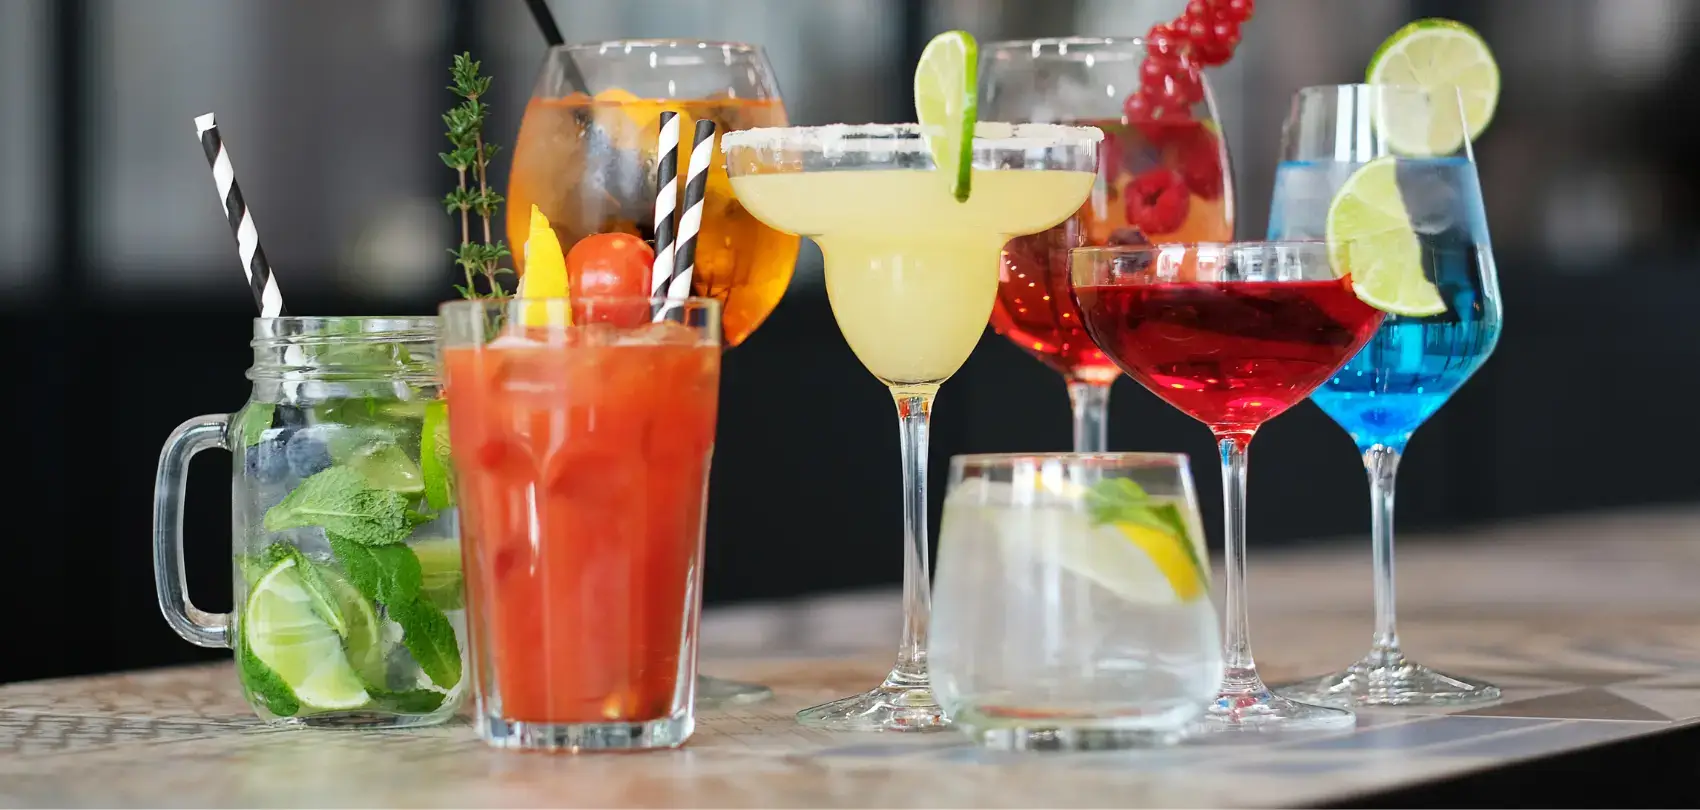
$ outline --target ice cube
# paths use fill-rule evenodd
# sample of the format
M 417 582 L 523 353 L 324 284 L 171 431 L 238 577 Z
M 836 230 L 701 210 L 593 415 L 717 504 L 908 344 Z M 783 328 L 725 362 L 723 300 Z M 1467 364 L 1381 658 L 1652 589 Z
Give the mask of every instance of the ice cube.
M 619 345 L 696 345 L 702 341 L 701 331 L 669 320 L 620 331 Z
M 1452 229 L 1458 225 L 1459 196 L 1442 167 L 1416 162 L 1401 164 L 1397 181 L 1408 211 L 1412 228 L 1419 234 L 1436 235 Z

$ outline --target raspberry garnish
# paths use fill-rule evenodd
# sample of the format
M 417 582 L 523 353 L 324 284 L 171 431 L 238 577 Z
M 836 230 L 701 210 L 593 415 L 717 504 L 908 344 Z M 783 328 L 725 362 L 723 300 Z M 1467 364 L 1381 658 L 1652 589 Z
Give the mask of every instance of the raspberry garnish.
M 1223 176 L 1219 137 L 1200 122 L 1190 122 L 1191 126 L 1177 127 L 1167 140 L 1164 153 L 1165 163 L 1176 168 L 1191 191 L 1202 198 L 1209 200 L 1217 199 L 1223 193 Z
M 1210 200 L 1222 193 L 1221 163 L 1215 136 L 1194 122 L 1190 109 L 1204 98 L 1201 68 L 1227 64 L 1241 39 L 1241 25 L 1252 17 L 1256 0 L 1189 0 L 1183 13 L 1173 21 L 1154 25 L 1146 34 L 1146 58 L 1141 66 L 1139 86 L 1124 102 L 1125 119 L 1157 147 L 1175 146 L 1173 164 L 1180 166 L 1178 175 L 1192 191 Z M 1129 221 L 1135 204 L 1130 191 Z M 1179 206 L 1184 220 L 1185 204 Z
M 1170 233 L 1180 228 L 1186 219 L 1190 204 L 1190 195 L 1185 181 L 1181 174 L 1167 167 L 1156 167 L 1134 177 L 1128 184 L 1125 191 L 1125 211 L 1127 221 L 1148 237 Z

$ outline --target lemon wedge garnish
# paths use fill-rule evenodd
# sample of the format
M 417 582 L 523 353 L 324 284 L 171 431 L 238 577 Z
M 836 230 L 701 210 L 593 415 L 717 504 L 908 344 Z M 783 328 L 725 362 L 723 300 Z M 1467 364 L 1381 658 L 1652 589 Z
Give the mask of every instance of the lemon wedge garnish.
M 546 216 L 533 203 L 531 210 L 528 237 L 524 247 L 525 271 L 519 282 L 518 297 L 525 299 L 566 299 L 570 293 L 565 260 L 561 245 Z M 522 311 L 522 323 L 526 326 L 545 327 L 555 323 L 571 326 L 571 312 L 560 300 L 526 303 Z

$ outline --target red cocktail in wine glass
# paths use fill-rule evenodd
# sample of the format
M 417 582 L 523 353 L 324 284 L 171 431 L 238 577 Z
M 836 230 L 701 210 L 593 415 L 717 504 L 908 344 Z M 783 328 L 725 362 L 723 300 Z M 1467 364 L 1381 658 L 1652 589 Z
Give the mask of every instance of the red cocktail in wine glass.
M 1292 701 L 1271 693 L 1259 677 L 1250 651 L 1244 577 L 1247 448 L 1259 426 L 1302 400 L 1357 353 L 1375 332 L 1384 314 L 1356 297 L 1349 277 L 1336 277 L 1322 242 L 1246 242 L 1083 248 L 1071 251 L 1071 287 L 1087 332 L 1118 367 L 1167 402 L 1210 427 L 1218 441 L 1222 463 L 1225 511 L 1226 625 L 1224 636 L 1225 681 L 1207 716 L 1207 725 L 1220 728 L 1310 730 L 1352 725 L 1351 712 Z

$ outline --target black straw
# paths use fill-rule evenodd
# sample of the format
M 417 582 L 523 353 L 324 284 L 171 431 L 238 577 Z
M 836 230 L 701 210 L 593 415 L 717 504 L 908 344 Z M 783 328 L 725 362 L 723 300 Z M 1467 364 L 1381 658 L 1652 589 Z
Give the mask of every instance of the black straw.
M 538 27 L 549 47 L 564 45 L 564 39 L 556 22 L 545 0 L 526 0 Z

